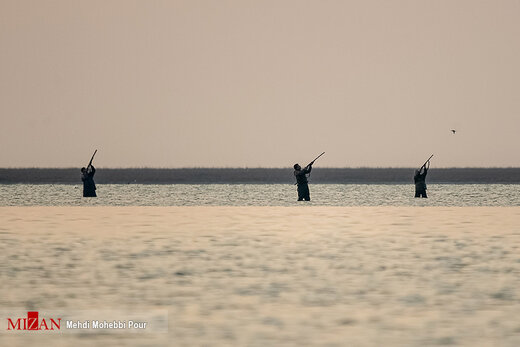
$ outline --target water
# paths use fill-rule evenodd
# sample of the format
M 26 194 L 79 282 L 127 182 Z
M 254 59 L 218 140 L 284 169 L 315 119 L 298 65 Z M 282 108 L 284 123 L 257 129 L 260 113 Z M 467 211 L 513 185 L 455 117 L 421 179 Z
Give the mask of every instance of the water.
M 414 346 L 520 346 L 520 229 L 520 207 L 339 207 L 329 206 L 295 207 L 208 206 L 190 207 L 133 206 L 80 208 L 35 206 L 31 207 L 0 207 L 0 279 L 5 288 L 0 297 L 0 321 L 6 322 L 6 317 L 22 317 L 13 312 L 52 310 L 56 317 L 76 317 L 71 310 L 127 311 L 130 315 L 159 309 L 168 311 L 168 333 L 107 333 L 99 331 L 26 332 L 14 333 L 0 328 L 1 346 L 215 346 Z M 91 314 L 85 319 L 100 319 Z
M 414 186 L 409 184 L 318 184 L 310 185 L 312 202 L 296 202 L 296 186 L 281 184 L 191 184 L 155 185 L 147 184 L 108 184 L 98 185 L 98 198 L 82 198 L 82 186 L 61 184 L 53 185 L 15 184 L 11 185 L 0 185 L 0 206 L 172 206 L 298 206 L 302 204 L 316 206 L 489 206 L 520 206 L 520 184 L 433 184 L 428 186 L 428 199 L 414 199 Z
M 7 289 L 0 299 L 0 322 L 18 312 L 52 310 L 56 317 L 75 317 L 70 310 L 124 310 L 131 314 L 159 309 L 168 312 L 168 333 L 112 333 L 63 330 L 54 334 L 0 331 L 0 345 L 89 346 L 93 345 L 262 346 L 520 346 L 520 229 L 520 185 L 482 185 L 430 184 L 428 199 L 415 199 L 413 184 L 311 184 L 312 202 L 296 202 L 296 186 L 287 184 L 131 185 L 98 185 L 99 198 L 81 198 L 81 185 L 0 185 L 0 281 Z

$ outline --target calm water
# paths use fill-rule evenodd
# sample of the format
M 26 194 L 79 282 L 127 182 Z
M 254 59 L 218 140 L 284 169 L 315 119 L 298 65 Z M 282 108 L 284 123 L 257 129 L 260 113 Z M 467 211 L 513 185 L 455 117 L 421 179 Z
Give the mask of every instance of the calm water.
M 276 346 L 353 346 L 416 347 L 435 346 L 482 347 L 487 346 L 520 347 L 520 207 L 470 207 L 413 208 L 409 207 L 229 207 L 151 207 L 47 208 L 39 206 L 23 208 L 0 208 L 0 281 L 5 284 L 0 299 L 0 322 L 17 312 L 53 310 L 57 317 L 72 316 L 71 310 L 123 310 L 133 314 L 158 309 L 168 311 L 168 334 L 83 331 L 56 333 L 22 332 L 16 334 L 0 328 L 0 346 L 249 346 L 253 347 Z M 92 314 L 85 319 L 100 319 Z
M 445 185 L 437 184 L 429 185 L 429 199 L 414 199 L 414 185 L 389 184 L 385 185 L 368 184 L 318 184 L 310 185 L 312 202 L 296 202 L 296 189 L 295 185 L 271 184 L 257 184 L 165 185 L 115 184 L 98 185 L 98 198 L 82 198 L 82 185 L 41 185 L 15 184 L 13 185 L 0 185 L 0 206 L 86 206 L 90 205 L 113 206 L 281 206 L 291 206 L 303 204 L 318 206 L 520 206 L 520 185 L 514 184 L 469 184 L 463 185 L 449 184 Z

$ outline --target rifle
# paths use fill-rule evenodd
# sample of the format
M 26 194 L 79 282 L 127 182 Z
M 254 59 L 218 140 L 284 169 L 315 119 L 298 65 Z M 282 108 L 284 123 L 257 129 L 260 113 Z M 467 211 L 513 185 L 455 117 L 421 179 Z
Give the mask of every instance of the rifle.
M 426 165 L 430 160 L 433 156 L 433 153 L 428 159 L 420 168 L 427 166 Z
M 326 153 L 324 152 L 321 153 L 321 154 L 308 164 L 308 166 L 311 165 L 319 158 L 324 154 Z
M 92 157 L 88 165 L 87 164 L 87 168 L 91 166 L 92 164 L 92 162 L 96 153 L 97 153 L 97 149 L 96 149 L 93 155 L 92 156 Z

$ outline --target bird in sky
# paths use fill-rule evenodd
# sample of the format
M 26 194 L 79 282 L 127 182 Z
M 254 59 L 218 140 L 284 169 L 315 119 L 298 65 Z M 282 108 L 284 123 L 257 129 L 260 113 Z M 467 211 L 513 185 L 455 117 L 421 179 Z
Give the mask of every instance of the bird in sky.
M 456 132 L 456 130 L 455 129 L 451 129 L 451 131 L 454 135 Z

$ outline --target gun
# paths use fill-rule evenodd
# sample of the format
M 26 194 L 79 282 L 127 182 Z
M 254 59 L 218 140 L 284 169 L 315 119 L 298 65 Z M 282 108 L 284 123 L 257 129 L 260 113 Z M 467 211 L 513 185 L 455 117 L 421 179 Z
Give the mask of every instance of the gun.
M 326 153 L 324 152 L 321 153 L 321 154 L 308 164 L 308 166 L 311 165 L 319 158 L 324 154 Z
M 425 167 L 428 162 L 428 160 L 429 162 L 432 157 L 433 157 L 433 153 L 428 159 L 420 168 Z
M 97 153 L 97 149 L 96 149 L 93 155 L 92 156 L 92 157 L 88 165 L 87 164 L 87 168 L 91 166 L 92 164 L 92 162 L 96 153 Z

